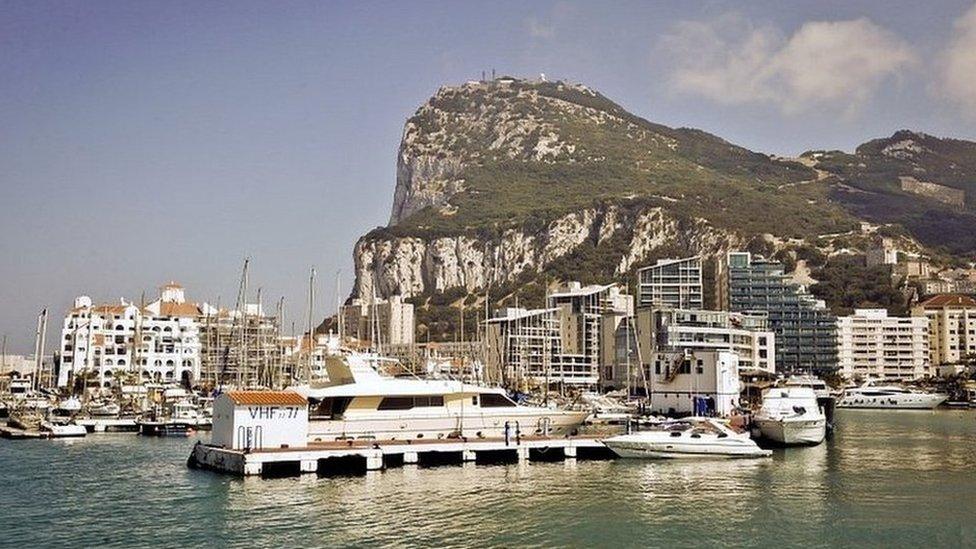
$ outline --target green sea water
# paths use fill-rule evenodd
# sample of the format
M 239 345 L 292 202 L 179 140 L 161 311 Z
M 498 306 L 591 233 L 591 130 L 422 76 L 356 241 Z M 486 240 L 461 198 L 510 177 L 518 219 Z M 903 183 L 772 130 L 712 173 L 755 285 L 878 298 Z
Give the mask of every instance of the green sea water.
M 129 547 L 244 546 L 248 547 L 431 546 L 627 547 L 632 546 L 807 546 L 976 546 L 976 411 L 907 412 L 839 410 L 835 437 L 819 447 L 777 450 L 771 459 L 742 461 L 661 462 L 624 460 L 396 468 L 355 477 L 331 478 L 238 479 L 185 468 L 185 461 L 195 439 L 152 439 L 129 435 L 94 435 L 74 441 L 0 441 L 0 547 Z

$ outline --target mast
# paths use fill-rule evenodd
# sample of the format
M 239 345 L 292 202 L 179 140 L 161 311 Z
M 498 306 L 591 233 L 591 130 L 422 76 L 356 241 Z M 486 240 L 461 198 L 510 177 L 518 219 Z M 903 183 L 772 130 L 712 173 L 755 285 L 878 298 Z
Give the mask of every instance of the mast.
M 309 281 L 309 298 L 308 307 L 307 330 L 309 341 L 309 347 L 305 362 L 305 375 L 306 383 L 311 383 L 311 372 L 312 354 L 314 347 L 313 317 L 314 301 L 314 283 L 316 271 L 312 266 Z
M 6 354 L 7 335 L 3 333 L 2 339 L 2 343 L 0 343 L 0 371 L 5 371 L 7 363 Z
M 257 308 L 256 315 L 257 321 L 256 328 L 256 343 L 258 354 L 258 359 L 255 373 L 256 381 L 260 384 L 267 375 L 265 362 L 266 356 L 265 350 L 264 333 L 262 329 L 263 319 L 262 294 L 262 288 L 258 287 L 256 299 L 257 299 Z
M 249 256 L 244 261 L 237 302 L 238 314 L 241 318 L 241 325 L 239 345 L 239 362 L 236 374 L 237 387 L 241 389 L 243 371 L 247 363 L 247 344 L 246 340 L 247 320 L 247 305 L 246 300 L 248 281 Z
M 274 374 L 274 384 L 281 382 L 283 376 L 284 362 L 284 347 L 280 344 L 283 340 L 281 335 L 284 330 L 284 296 L 281 296 L 278 302 L 276 315 L 278 327 L 278 336 L 275 355 L 276 359 L 276 365 Z
M 344 324 L 342 312 L 341 295 L 341 270 L 336 270 L 336 291 L 335 295 L 336 317 L 336 326 L 340 343 L 341 346 L 344 335 Z
M 37 316 L 37 322 L 35 338 L 35 362 L 31 385 L 32 390 L 39 388 L 39 376 L 42 368 L 44 340 L 44 332 L 46 328 L 46 322 L 47 310 L 46 308 Z M 4 350 L 4 359 L 5 357 L 5 349 Z

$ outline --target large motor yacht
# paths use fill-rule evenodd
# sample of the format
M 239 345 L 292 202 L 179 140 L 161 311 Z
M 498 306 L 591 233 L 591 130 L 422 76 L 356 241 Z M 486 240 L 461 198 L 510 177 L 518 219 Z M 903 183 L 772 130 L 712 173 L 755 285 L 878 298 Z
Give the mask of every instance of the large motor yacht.
M 846 389 L 837 406 L 841 408 L 869 408 L 892 409 L 933 409 L 948 399 L 948 395 L 940 393 L 935 393 L 893 385 L 878 385 L 870 381 L 859 387 Z
M 643 428 L 642 430 L 605 439 L 602 442 L 620 457 L 629 458 L 669 459 L 678 458 L 752 458 L 769 456 L 773 452 L 761 448 L 750 438 L 748 432 L 737 432 L 721 421 L 712 418 L 692 417 L 678 420 L 668 420 Z
M 818 404 L 817 396 L 813 388 L 798 386 L 768 388 L 763 394 L 762 407 L 755 417 L 755 422 L 763 436 L 768 439 L 785 445 L 820 444 L 825 438 L 827 421 L 823 410 Z
M 503 389 L 480 386 L 452 380 L 434 380 L 393 377 L 380 374 L 377 368 L 378 356 L 360 353 L 327 356 L 325 363 L 328 381 L 295 387 L 295 391 L 308 398 L 310 403 L 309 424 L 309 441 L 314 442 L 360 439 L 391 440 L 455 438 L 459 437 L 486 438 L 510 436 L 552 435 L 559 436 L 573 433 L 588 415 L 584 412 L 519 405 L 508 397 Z

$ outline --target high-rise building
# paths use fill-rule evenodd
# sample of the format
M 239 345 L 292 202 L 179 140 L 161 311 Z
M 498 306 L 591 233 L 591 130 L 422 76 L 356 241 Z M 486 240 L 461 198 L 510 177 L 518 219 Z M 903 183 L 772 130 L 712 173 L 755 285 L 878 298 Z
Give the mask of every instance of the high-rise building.
M 935 367 L 940 367 L 959 364 L 969 357 L 976 356 L 976 299 L 968 296 L 955 294 L 941 294 L 930 298 L 913 308 L 912 315 L 918 317 L 926 317 L 929 321 L 929 355 L 931 364 Z
M 356 298 L 341 308 L 342 322 L 340 335 L 370 342 L 378 346 L 389 345 L 412 344 L 415 340 L 414 305 L 406 302 L 399 296 L 392 296 L 387 299 L 379 299 L 373 300 Z
M 661 259 L 654 265 L 638 269 L 638 307 L 669 307 L 679 309 L 700 309 L 704 307 L 701 257 L 697 256 L 683 259 Z
M 838 329 L 838 357 L 840 372 L 848 378 L 891 380 L 909 380 L 933 374 L 929 357 L 929 320 L 923 316 L 909 317 L 890 317 L 885 309 L 856 309 L 853 315 L 839 317 L 837 321 Z
M 835 370 L 837 366 L 837 355 L 836 318 L 828 311 L 824 302 L 815 298 L 803 286 L 792 283 L 781 263 L 753 256 L 748 252 L 729 252 L 723 262 L 719 284 L 723 308 L 735 312 L 753 312 L 762 311 L 768 313 L 769 325 L 776 337 L 776 367 L 779 372 L 822 372 Z

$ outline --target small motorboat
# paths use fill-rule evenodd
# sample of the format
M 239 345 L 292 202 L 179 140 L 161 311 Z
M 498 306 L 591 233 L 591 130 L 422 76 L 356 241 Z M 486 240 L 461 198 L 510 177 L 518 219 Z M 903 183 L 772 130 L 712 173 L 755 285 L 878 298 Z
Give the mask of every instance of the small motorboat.
M 819 445 L 825 438 L 827 421 L 823 410 L 818 404 L 817 395 L 812 388 L 793 386 L 769 388 L 763 394 L 762 408 L 756 415 L 754 420 L 764 438 L 786 445 Z
M 738 432 L 719 420 L 702 417 L 692 417 L 678 420 L 667 420 L 646 426 L 638 431 L 612 437 L 602 440 L 604 444 L 620 457 L 654 459 L 700 458 L 751 458 L 768 457 L 773 452 L 761 448 L 750 438 L 748 432 Z
M 69 423 L 62 424 L 53 422 L 45 421 L 40 424 L 40 431 L 47 433 L 50 438 L 66 438 L 83 437 L 87 435 L 87 431 L 85 427 L 77 424 Z

